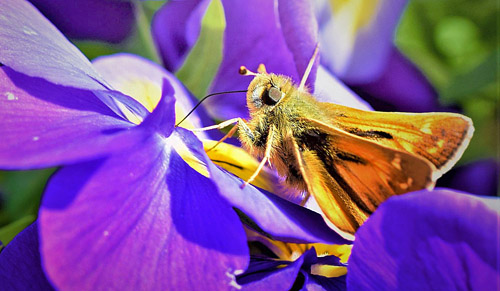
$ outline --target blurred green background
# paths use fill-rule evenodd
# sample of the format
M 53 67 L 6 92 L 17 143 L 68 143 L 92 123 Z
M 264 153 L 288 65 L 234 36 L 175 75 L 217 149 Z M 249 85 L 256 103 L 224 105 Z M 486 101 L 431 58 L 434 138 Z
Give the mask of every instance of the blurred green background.
M 397 31 L 395 42 L 402 52 L 420 68 L 439 92 L 441 103 L 448 105 L 457 105 L 462 108 L 464 114 L 472 118 L 475 126 L 475 134 L 460 163 L 491 157 L 498 158 L 499 126 L 499 105 L 500 83 L 498 74 L 500 61 L 499 30 L 500 3 L 495 0 L 414 0 L 409 2 Z M 57 169 L 46 169 L 30 171 L 0 171 L 0 241 L 6 244 L 20 231 L 36 219 L 37 211 L 44 187 L 49 177 Z M 203 97 L 216 71 L 221 59 L 222 37 L 224 27 L 223 12 L 219 1 L 212 1 L 204 19 L 200 38 L 177 76 L 199 98 Z M 139 5 L 136 12 L 137 24 L 134 35 L 119 45 L 95 42 L 83 41 L 74 42 L 90 59 L 100 56 L 124 51 L 134 53 L 158 61 L 149 31 L 149 24 L 153 14 L 165 1 L 146 1 Z

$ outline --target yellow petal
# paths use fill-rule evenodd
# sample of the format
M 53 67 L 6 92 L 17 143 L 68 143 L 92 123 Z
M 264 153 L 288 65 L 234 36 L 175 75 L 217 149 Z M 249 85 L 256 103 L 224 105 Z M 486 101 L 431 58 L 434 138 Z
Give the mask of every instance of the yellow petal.
M 203 140 L 203 144 L 209 158 L 216 164 L 237 176 L 245 181 L 249 179 L 258 167 L 259 163 L 257 160 L 243 149 L 232 145 L 231 144 L 221 143 L 214 148 L 217 142 L 212 140 Z M 264 167 L 252 184 L 258 187 L 273 193 L 278 192 L 278 179 L 271 170 Z

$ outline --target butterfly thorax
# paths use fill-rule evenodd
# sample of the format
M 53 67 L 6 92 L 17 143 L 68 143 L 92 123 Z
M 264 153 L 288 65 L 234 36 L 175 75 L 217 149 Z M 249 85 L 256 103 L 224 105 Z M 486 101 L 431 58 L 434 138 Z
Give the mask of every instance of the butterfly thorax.
M 270 161 L 271 166 L 277 169 L 279 174 L 287 179 L 287 183 L 301 190 L 306 190 L 307 186 L 302 176 L 294 151 L 294 146 L 300 145 L 298 151 L 310 146 L 321 147 L 324 140 L 321 132 L 316 129 L 308 127 L 306 122 L 301 121 L 301 117 L 305 115 L 309 116 L 319 114 L 319 103 L 305 90 L 299 90 L 294 84 L 290 78 L 284 76 L 271 74 L 260 74 L 254 78 L 248 89 L 247 98 L 248 107 L 250 111 L 250 118 L 245 127 L 240 126 L 240 139 L 244 147 L 252 154 L 261 158 L 264 156 L 271 129 L 273 133 Z M 297 144 L 297 140 L 302 141 Z

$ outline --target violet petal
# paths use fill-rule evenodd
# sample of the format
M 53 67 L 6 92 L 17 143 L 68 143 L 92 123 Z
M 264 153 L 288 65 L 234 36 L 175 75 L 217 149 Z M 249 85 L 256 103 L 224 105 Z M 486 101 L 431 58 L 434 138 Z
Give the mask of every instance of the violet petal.
M 310 1 L 305 0 L 295 1 L 287 1 L 279 0 L 278 5 L 279 19 L 281 26 L 283 35 L 287 44 L 288 48 L 292 53 L 298 74 L 301 79 L 313 55 L 316 45 L 318 45 L 318 38 L 317 40 L 318 30 L 317 23 L 314 15 L 314 11 Z M 311 90 L 314 91 L 314 84 L 318 63 L 319 65 L 319 57 L 317 57 L 308 78 L 309 82 L 306 82 Z
M 249 1 L 222 0 L 226 21 L 226 27 L 224 38 L 223 59 L 218 72 L 212 84 L 211 92 L 219 92 L 231 90 L 246 90 L 252 77 L 238 75 L 238 69 L 243 65 L 255 72 L 259 64 L 264 63 L 268 72 L 290 76 L 299 84 L 300 76 L 295 65 L 294 57 L 288 47 L 279 24 L 279 19 L 274 6 L 274 1 L 261 0 Z M 206 101 L 207 108 L 212 115 L 220 119 L 227 119 L 237 117 L 248 118 L 245 93 L 221 95 Z
M 321 65 L 317 69 L 314 97 L 319 101 L 333 103 L 351 107 L 363 110 L 373 110 L 371 106 L 350 89 L 344 83 L 340 81 L 328 71 Z
M 408 60 L 395 48 L 392 48 L 389 58 L 380 77 L 372 80 L 364 84 L 351 84 L 358 93 L 366 100 L 373 103 L 380 109 L 385 110 L 413 112 L 430 112 L 443 110 L 438 101 L 437 93 L 425 76 Z
M 100 40 L 115 43 L 120 42 L 131 34 L 135 19 L 134 14 L 134 8 L 132 3 L 128 1 L 77 0 L 68 1 L 64 0 L 30 0 L 59 30 L 70 38 L 81 39 Z
M 94 69 L 86 57 L 72 44 L 38 11 L 27 1 L 6 0 L 0 2 L 0 63 L 29 76 L 42 78 L 55 84 L 96 91 L 97 96 L 115 112 L 119 115 L 125 117 L 122 111 L 116 103 L 116 99 L 128 99 L 119 92 L 114 91 Z M 125 103 L 126 107 L 140 117 L 145 117 L 145 112 L 141 105 L 130 101 Z
M 160 134 L 166 137 L 170 136 L 174 129 L 175 121 L 175 104 L 174 89 L 166 78 L 163 81 L 162 96 L 159 103 L 155 109 L 140 125 L 140 127 L 147 127 L 155 132 Z
M 276 262 L 268 262 L 269 269 L 266 271 L 262 271 L 254 273 L 246 273 L 239 277 L 238 278 L 238 283 L 244 287 L 244 290 L 291 290 L 291 288 L 295 282 L 303 265 L 306 264 L 305 261 L 313 261 L 316 257 L 316 253 L 314 249 L 310 249 L 296 260 L 285 267 L 279 268 L 274 268 Z
M 3 168 L 10 169 L 35 168 L 52 166 L 105 154 L 111 151 L 122 149 L 132 145 L 135 141 L 124 136 L 129 135 L 128 130 L 135 125 L 118 117 L 90 91 L 82 90 L 54 85 L 42 79 L 30 77 L 15 72 L 3 66 L 0 70 L 0 119 L 2 124 L 0 131 L 2 138 L 0 145 L 0 163 Z
M 201 21 L 210 1 L 206 0 L 189 0 L 187 1 L 170 1 L 164 5 L 161 9 L 157 11 L 153 19 L 152 26 L 152 34 L 155 42 L 160 51 L 164 66 L 168 71 L 175 72 L 181 66 L 190 50 L 194 45 L 199 35 L 201 27 Z
M 438 180 L 437 185 L 441 187 L 447 187 L 478 195 L 490 196 L 494 196 L 498 195 L 498 191 L 500 172 L 500 163 L 492 158 L 490 159 L 485 159 L 476 161 L 457 167 L 455 167 L 445 174 Z
M 347 83 L 364 83 L 379 77 L 388 62 L 393 41 L 394 31 L 403 10 L 406 4 L 405 0 L 390 1 L 385 0 L 372 3 L 373 7 L 365 7 L 362 2 L 347 2 L 334 8 L 339 12 L 333 15 L 330 2 L 324 1 L 317 9 L 322 12 L 319 18 L 320 27 L 321 57 L 321 62 L 338 77 Z M 325 17 L 323 10 L 331 13 Z M 358 27 L 362 21 L 367 22 L 362 26 Z M 364 9 L 366 10 L 364 14 L 359 13 Z M 372 8 L 371 14 L 367 13 Z
M 58 288 L 70 288 L 93 289 L 97 288 L 130 289 L 193 289 L 200 288 L 201 281 L 205 289 L 228 289 L 233 282 L 229 275 L 246 268 L 248 252 L 241 223 L 232 209 L 217 193 L 217 189 L 211 181 L 189 167 L 171 147 L 168 141 L 158 135 L 153 135 L 134 150 L 115 155 L 109 158 L 62 168 L 49 182 L 40 213 L 40 223 L 43 259 L 48 275 Z
M 330 278 L 311 274 L 307 274 L 307 278 L 305 284 L 306 290 L 325 290 L 332 291 L 336 290 L 340 291 L 347 290 L 346 283 L 346 275 L 338 277 L 334 277 Z
M 159 95 L 165 78 L 173 86 L 176 102 L 176 106 L 180 106 L 182 112 L 177 113 L 187 114 L 195 105 L 198 101 L 184 86 L 175 76 L 151 61 L 138 56 L 126 53 L 121 53 L 110 56 L 104 56 L 94 59 L 92 63 L 96 70 L 116 89 L 136 99 L 137 86 L 144 91 L 139 92 L 149 94 L 147 103 L 155 103 L 155 104 L 143 104 L 147 107 L 152 107 L 156 106 L 158 96 L 153 96 L 157 90 Z M 203 108 L 198 108 L 195 115 L 193 114 L 187 119 L 194 127 L 199 128 L 213 124 L 213 120 L 208 118 L 208 116 L 203 110 Z
M 424 289 L 445 290 L 456 289 L 491 290 L 500 285 L 498 247 L 500 243 L 498 233 L 500 222 L 500 198 L 483 198 L 443 189 L 431 191 L 425 190 L 391 198 L 382 204 L 377 210 L 356 233 L 356 238 L 348 264 L 347 286 L 355 290 L 372 289 L 389 290 L 420 290 Z
M 38 227 L 36 221 L 20 233 L 5 247 L 0 254 L 0 284 L 3 290 L 54 290 L 45 276 L 41 263 L 39 249 Z
M 43 78 L 53 83 L 85 89 L 98 90 L 106 89 L 106 83 L 95 71 L 86 57 L 72 44 L 38 11 L 28 1 L 8 0 L 0 1 L 0 62 L 9 67 L 30 76 Z

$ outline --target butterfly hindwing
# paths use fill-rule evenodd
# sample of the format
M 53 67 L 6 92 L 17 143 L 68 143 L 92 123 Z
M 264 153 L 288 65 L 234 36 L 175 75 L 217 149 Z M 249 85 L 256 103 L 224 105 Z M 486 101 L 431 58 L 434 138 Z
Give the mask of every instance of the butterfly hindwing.
M 310 148 L 301 148 L 296 144 L 296 158 L 300 160 L 300 169 L 308 188 L 309 193 L 313 195 L 327 219 L 343 232 L 352 234 L 381 203 L 391 196 L 425 188 L 430 188 L 435 184 L 432 175 L 435 168 L 431 163 L 424 159 L 400 150 L 392 149 L 374 142 L 340 130 L 313 119 L 306 120 L 315 127 L 326 133 L 326 142 L 330 149 L 325 157 L 325 151 L 316 151 Z

